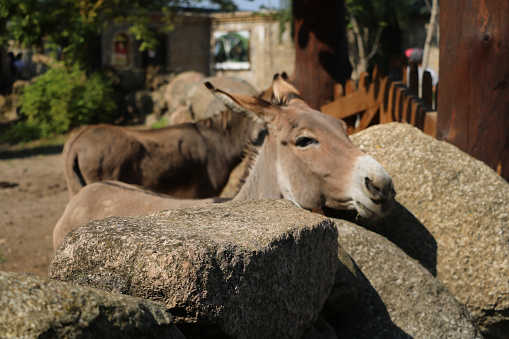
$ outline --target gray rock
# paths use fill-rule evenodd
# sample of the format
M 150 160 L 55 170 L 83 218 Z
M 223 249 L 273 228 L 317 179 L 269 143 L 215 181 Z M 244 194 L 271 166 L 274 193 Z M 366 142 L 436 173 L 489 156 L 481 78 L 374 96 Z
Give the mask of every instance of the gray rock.
M 336 272 L 334 284 L 332 289 L 321 312 L 321 315 L 326 316 L 337 313 L 351 306 L 358 298 L 362 288 L 359 278 L 357 270 L 354 263 L 340 245 L 338 251 L 338 268 Z
M 300 339 L 337 339 L 338 337 L 333 327 L 321 316 L 320 316 L 317 321 L 309 331 L 305 333 L 305 335 Z
M 351 137 L 353 143 L 375 158 L 383 165 L 394 180 L 398 201 L 417 218 L 412 224 L 415 228 L 400 224 L 394 215 L 374 227 L 418 260 L 416 256 L 429 258 L 428 265 L 436 259 L 436 267 L 430 270 L 455 296 L 460 302 L 466 305 L 487 338 L 507 338 L 509 328 L 509 184 L 485 164 L 471 157 L 454 146 L 430 137 L 407 124 L 391 123 L 372 127 Z M 416 243 L 419 249 L 410 252 Z
M 197 83 L 195 87 L 190 90 L 188 97 L 189 109 L 194 119 L 198 120 L 208 118 L 216 115 L 220 112 L 225 110 L 226 106 L 218 100 L 212 94 L 203 84 L 207 81 L 212 83 L 215 87 L 227 92 L 233 93 L 237 93 L 255 96 L 259 94 L 257 90 L 243 79 L 226 76 L 216 76 L 212 77 L 204 78 L 201 82 Z
M 168 85 L 164 86 L 164 99 L 169 112 L 171 114 L 176 111 L 180 107 L 185 107 L 187 110 L 188 100 L 188 93 L 199 84 L 203 83 L 203 79 L 205 78 L 204 74 L 198 72 L 192 71 L 186 71 L 188 72 L 183 72 L 177 75 Z
M 85 280 L 92 281 L 94 286 L 121 291 L 132 295 L 165 303 L 175 317 L 176 322 L 186 337 L 226 336 L 244 338 L 300 338 L 314 323 L 330 292 L 334 282 L 338 254 L 337 229 L 331 220 L 298 208 L 286 200 L 265 201 L 261 200 L 226 203 L 180 210 L 162 211 L 138 217 L 114 217 L 90 223 L 68 234 L 51 262 L 48 275 L 52 278 L 75 283 Z M 101 277 L 106 277 L 106 283 L 101 284 Z
M 171 315 L 163 305 L 155 302 L 132 297 L 109 293 L 86 287 L 78 286 L 46 279 L 32 275 L 0 272 L 0 338 L 163 338 L 183 339 L 184 337 L 174 323 Z
M 339 243 L 352 258 L 358 267 L 358 273 L 363 285 L 363 290 L 354 306 L 327 318 L 338 334 L 342 338 L 481 338 L 480 333 L 466 307 L 458 302 L 452 294 L 418 262 L 412 259 L 386 238 L 349 222 L 341 220 L 335 220 L 338 227 Z

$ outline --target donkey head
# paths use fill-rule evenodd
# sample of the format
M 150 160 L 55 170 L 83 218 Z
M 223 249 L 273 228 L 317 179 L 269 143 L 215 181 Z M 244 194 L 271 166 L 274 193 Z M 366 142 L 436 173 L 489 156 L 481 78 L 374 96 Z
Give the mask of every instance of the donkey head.
M 227 93 L 206 84 L 215 96 L 235 112 L 265 121 L 269 128 L 269 134 L 265 141 L 263 148 L 273 153 L 272 162 L 263 165 L 276 174 L 275 183 L 256 183 L 260 185 L 267 185 L 266 190 L 277 190 L 278 197 L 283 197 L 306 209 L 322 207 L 346 210 L 356 210 L 360 215 L 368 217 L 382 216 L 390 209 L 395 193 L 392 180 L 380 164 L 353 145 L 347 135 L 345 123 L 341 120 L 328 116 L 310 108 L 300 97 L 298 91 L 283 77 L 276 75 L 273 82 L 273 89 L 275 100 L 282 105 L 277 106 L 259 98 Z M 258 198 L 272 198 L 276 196 L 272 193 L 262 194 Z

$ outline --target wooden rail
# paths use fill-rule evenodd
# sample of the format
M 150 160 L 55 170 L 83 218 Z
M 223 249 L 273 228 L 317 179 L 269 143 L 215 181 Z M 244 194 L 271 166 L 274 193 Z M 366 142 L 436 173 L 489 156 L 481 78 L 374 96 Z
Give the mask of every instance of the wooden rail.
M 352 80 L 348 80 L 344 87 L 338 84 L 334 90 L 334 101 L 321 107 L 323 113 L 345 120 L 348 126 L 349 134 L 355 133 L 375 124 L 394 122 L 406 122 L 420 129 L 427 134 L 436 137 L 436 128 L 437 114 L 433 106 L 433 91 L 431 77 L 428 72 L 424 72 L 422 84 L 422 99 L 417 96 L 419 89 L 417 64 L 413 64 L 410 68 L 410 88 L 400 81 L 392 81 L 387 77 L 381 77 L 376 67 L 370 80 L 368 73 L 361 74 L 357 87 Z M 406 67 L 403 73 L 403 79 L 406 79 Z

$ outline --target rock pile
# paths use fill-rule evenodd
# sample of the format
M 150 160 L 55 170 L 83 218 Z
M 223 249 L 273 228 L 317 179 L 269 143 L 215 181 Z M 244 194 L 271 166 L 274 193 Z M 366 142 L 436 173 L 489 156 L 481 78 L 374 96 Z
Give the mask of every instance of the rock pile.
M 99 325 L 124 337 L 137 337 L 129 333 L 161 333 L 160 337 L 175 337 L 296 338 L 357 338 L 361 337 L 420 338 L 506 338 L 509 331 L 509 240 L 509 185 L 485 165 L 448 144 L 432 139 L 409 125 L 394 123 L 372 127 L 352 137 L 352 141 L 382 164 L 394 179 L 398 202 L 391 214 L 377 221 L 332 219 L 303 210 L 284 200 L 232 202 L 170 211 L 161 211 L 138 217 L 114 217 L 92 222 L 70 233 L 56 254 L 49 268 L 49 277 L 72 284 L 22 275 L 0 273 L 0 332 L 8 333 L 7 337 L 29 336 L 35 333 L 94 333 Z M 40 316 L 39 299 L 49 318 Z
M 476 320 L 486 338 L 507 338 L 509 328 L 509 184 L 485 164 L 471 157 L 452 145 L 432 138 L 407 124 L 391 123 L 372 127 L 351 137 L 352 142 L 379 161 L 393 178 L 398 200 L 408 211 L 397 210 L 390 216 L 376 225 L 367 225 L 398 245 L 414 258 L 424 263 L 461 303 L 465 304 Z

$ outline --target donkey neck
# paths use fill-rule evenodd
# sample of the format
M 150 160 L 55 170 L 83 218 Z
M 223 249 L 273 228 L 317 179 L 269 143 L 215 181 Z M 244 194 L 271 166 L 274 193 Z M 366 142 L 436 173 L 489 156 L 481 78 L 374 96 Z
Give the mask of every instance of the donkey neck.
M 276 139 L 268 135 L 265 140 L 254 163 L 251 171 L 246 179 L 245 183 L 233 200 L 269 199 L 279 199 L 283 197 L 281 190 L 279 189 L 277 167 L 277 156 Z

